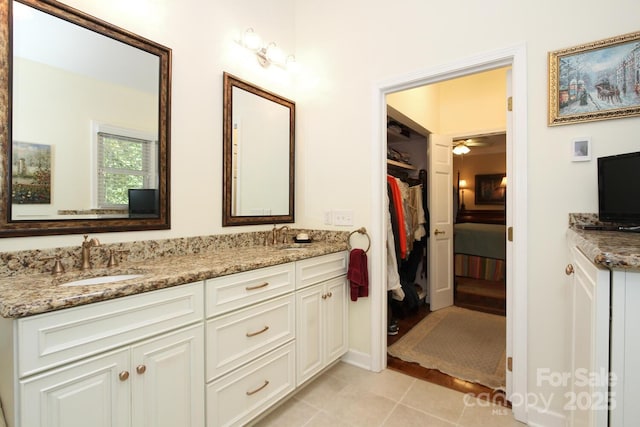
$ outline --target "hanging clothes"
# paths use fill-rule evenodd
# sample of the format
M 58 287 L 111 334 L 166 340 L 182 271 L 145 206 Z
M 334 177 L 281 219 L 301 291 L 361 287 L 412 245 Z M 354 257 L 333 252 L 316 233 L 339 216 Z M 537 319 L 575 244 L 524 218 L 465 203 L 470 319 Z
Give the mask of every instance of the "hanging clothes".
M 401 302 L 404 298 L 404 293 L 401 286 L 399 272 L 399 264 L 396 252 L 396 246 L 392 222 L 391 213 L 394 209 L 391 209 L 389 198 L 387 193 L 386 201 L 387 209 L 391 215 L 386 215 L 387 219 L 387 237 L 386 241 L 387 259 L 387 291 L 391 291 L 392 298 Z
M 400 251 L 400 259 L 405 259 L 407 255 L 407 243 L 404 210 L 404 206 L 396 178 L 392 176 L 387 176 L 387 181 L 391 189 L 393 204 L 397 220 L 396 223 L 398 229 L 396 236 L 398 238 Z

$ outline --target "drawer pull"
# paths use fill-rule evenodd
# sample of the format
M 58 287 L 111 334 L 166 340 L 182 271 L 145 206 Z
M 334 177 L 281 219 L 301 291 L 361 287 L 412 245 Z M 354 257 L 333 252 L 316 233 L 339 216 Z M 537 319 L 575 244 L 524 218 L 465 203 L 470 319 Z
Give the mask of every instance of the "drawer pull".
M 324 299 L 325 299 L 329 296 L 326 294 L 322 294 L 321 298 Z
M 265 327 L 261 330 L 256 332 L 248 332 L 246 333 L 246 337 L 252 337 L 263 333 L 269 330 L 269 326 L 263 326 Z
M 269 283 L 267 282 L 265 282 L 259 285 L 251 286 L 247 286 L 245 289 L 248 291 L 254 290 L 258 289 L 263 288 L 269 285 Z
M 127 371 L 123 371 L 119 373 L 119 379 L 122 381 L 126 381 L 129 377 L 129 372 Z
M 144 365 L 138 365 L 136 368 L 136 372 L 139 374 L 144 374 L 146 371 L 146 366 Z
M 245 395 L 250 396 L 258 392 L 266 387 L 269 383 L 269 381 L 267 380 L 265 380 L 263 385 L 262 385 L 255 389 L 250 391 L 247 391 Z
M 332 292 L 330 292 L 326 295 L 330 298 L 332 297 Z

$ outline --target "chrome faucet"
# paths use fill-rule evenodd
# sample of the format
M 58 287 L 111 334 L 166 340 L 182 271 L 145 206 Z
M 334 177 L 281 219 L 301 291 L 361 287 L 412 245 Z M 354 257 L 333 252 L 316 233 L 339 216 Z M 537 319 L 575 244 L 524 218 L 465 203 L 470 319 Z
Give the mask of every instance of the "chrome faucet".
M 84 240 L 81 245 L 82 249 L 82 260 L 81 269 L 84 270 L 91 269 L 92 267 L 90 257 L 90 251 L 91 247 L 97 247 L 101 245 L 99 239 L 95 238 L 88 240 L 88 235 L 84 235 Z
M 272 230 L 272 244 L 275 245 L 278 243 L 278 232 L 283 232 L 286 230 L 290 230 L 290 228 L 286 225 L 279 228 L 276 228 L 276 227 L 275 223 L 274 226 Z M 283 233 L 282 244 L 286 243 L 286 234 Z

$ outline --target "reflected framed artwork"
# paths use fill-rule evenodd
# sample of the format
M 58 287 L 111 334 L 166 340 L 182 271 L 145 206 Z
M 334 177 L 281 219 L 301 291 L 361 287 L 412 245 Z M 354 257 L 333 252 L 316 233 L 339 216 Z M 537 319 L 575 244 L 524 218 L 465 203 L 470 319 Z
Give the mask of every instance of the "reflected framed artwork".
M 42 144 L 19 142 L 14 141 L 12 153 L 12 172 L 11 193 L 12 203 L 19 204 L 51 204 L 51 146 Z

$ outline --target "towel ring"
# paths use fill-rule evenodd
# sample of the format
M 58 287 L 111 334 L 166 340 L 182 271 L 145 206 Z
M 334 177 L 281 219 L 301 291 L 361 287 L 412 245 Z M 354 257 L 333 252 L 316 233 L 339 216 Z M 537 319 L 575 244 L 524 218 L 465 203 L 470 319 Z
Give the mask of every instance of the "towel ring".
M 358 229 L 353 231 L 349 234 L 347 244 L 350 251 L 352 248 L 350 241 L 353 234 L 357 233 L 365 235 L 368 241 L 368 244 L 365 253 L 368 253 L 369 250 L 371 245 L 371 241 L 370 237 L 367 232 L 365 227 L 362 227 Z

